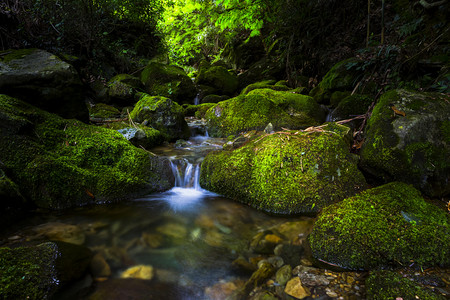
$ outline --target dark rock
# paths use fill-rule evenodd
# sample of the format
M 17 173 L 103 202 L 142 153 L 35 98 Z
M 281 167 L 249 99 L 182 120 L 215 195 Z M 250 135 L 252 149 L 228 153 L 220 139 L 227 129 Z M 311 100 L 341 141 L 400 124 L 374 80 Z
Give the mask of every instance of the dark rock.
M 123 106 L 135 104 L 135 95 L 137 91 L 142 91 L 144 87 L 140 79 L 130 75 L 126 74 L 120 74 L 115 76 L 107 82 L 108 90 L 108 95 L 111 102 L 119 104 Z
M 448 95 L 436 93 L 422 93 L 403 90 L 394 90 L 384 94 L 375 107 L 367 125 L 365 141 L 361 150 L 361 167 L 370 174 L 386 182 L 396 180 L 412 184 L 429 196 L 443 196 L 450 193 L 450 108 Z
M 199 72 L 195 80 L 196 84 L 206 86 L 214 88 L 210 92 L 211 94 L 224 95 L 232 96 L 238 88 L 238 81 L 237 76 L 229 72 L 225 67 L 221 66 L 211 66 L 207 64 L 202 64 L 200 68 L 199 67 Z
M 0 93 L 7 94 L 19 98 L 28 102 L 33 105 L 57 114 L 66 118 L 77 118 L 83 121 L 88 121 L 88 113 L 84 100 L 84 88 L 76 70 L 72 66 L 50 53 L 43 50 L 35 49 L 24 49 L 20 50 L 10 50 L 4 51 L 0 61 Z

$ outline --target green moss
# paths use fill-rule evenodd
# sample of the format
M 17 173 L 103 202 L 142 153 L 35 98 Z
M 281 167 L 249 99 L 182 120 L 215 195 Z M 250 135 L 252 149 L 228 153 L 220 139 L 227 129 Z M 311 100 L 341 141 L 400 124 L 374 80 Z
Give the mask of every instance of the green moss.
M 184 111 L 182 106 L 168 98 L 159 96 L 150 96 L 146 94 L 142 94 L 139 100 L 130 114 L 130 117 L 136 122 L 142 122 L 146 120 L 148 121 L 149 125 L 158 130 L 163 134 L 166 139 L 170 141 L 178 139 L 187 139 L 190 135 L 189 129 L 184 117 Z
M 199 70 L 199 72 L 195 80 L 196 84 L 199 84 L 213 87 L 217 90 L 217 94 L 233 95 L 238 87 L 238 80 L 236 76 L 228 71 L 225 67 L 221 66 L 202 66 Z
M 13 60 L 17 59 L 21 59 L 37 50 L 36 48 L 31 48 L 27 49 L 22 49 L 16 50 L 8 49 L 10 50 L 0 51 L 0 53 L 2 58 L 2 62 L 7 63 L 8 63 Z
M 442 95 L 434 93 L 419 93 L 403 90 L 394 90 L 385 93 L 374 108 L 371 117 L 368 122 L 366 132 L 366 139 L 361 150 L 361 166 L 369 172 L 385 181 L 398 180 L 413 184 L 429 195 L 444 195 L 450 191 L 450 185 L 446 179 L 450 166 L 450 160 L 444 149 L 448 149 L 445 133 L 442 129 L 448 117 L 448 106 L 445 99 Z M 405 114 L 405 116 L 394 114 L 391 105 Z
M 382 271 L 376 271 L 372 272 L 366 281 L 368 299 L 372 299 L 395 300 L 400 298 L 405 299 L 415 299 L 432 300 L 445 299 L 445 297 L 434 293 L 430 290 L 420 285 L 396 272 L 384 270 Z
M 276 84 L 275 80 L 266 80 L 259 82 L 253 83 L 247 86 L 242 90 L 240 94 L 244 95 L 249 93 L 251 91 L 257 89 L 271 89 L 279 91 L 286 91 L 290 89 L 285 85 L 280 84 Z
M 436 207 L 424 201 L 419 192 L 411 186 L 403 183 L 395 182 L 365 191 L 360 194 L 333 205 L 324 208 L 319 217 L 309 238 L 313 255 L 317 259 L 349 269 L 370 269 L 392 265 L 409 265 L 413 263 L 418 266 L 449 265 L 450 261 L 449 251 L 450 247 L 450 237 L 449 233 L 450 219 L 445 213 Z M 412 216 L 418 222 L 411 222 L 407 216 Z
M 8 97 L 3 97 L 2 107 L 7 112 L 10 104 L 12 108 L 16 107 L 16 117 L 11 123 L 20 125 L 23 117 L 27 122 L 24 128 L 20 127 L 16 130 L 4 130 L 11 127 L 0 122 L 2 138 L 0 142 L 0 151 L 6 154 L 2 156 L 2 162 L 12 173 L 12 179 L 20 183 L 21 193 L 40 207 L 58 209 L 70 207 L 96 202 L 111 201 L 128 198 L 155 190 L 161 190 L 171 187 L 167 177 L 161 171 L 159 178 L 154 173 L 158 166 L 146 151 L 136 148 L 115 130 L 87 125 L 76 120 L 66 120 L 52 114 L 47 113 L 15 99 Z
M 348 147 L 337 134 L 316 133 L 310 134 L 297 134 L 292 131 L 260 137 L 235 150 L 209 154 L 202 163 L 201 184 L 205 188 L 271 213 L 282 214 L 313 213 L 319 211 L 322 207 L 351 195 L 365 186 L 364 179 L 357 169 L 356 163 L 348 152 Z
M 23 247 L 13 249 L 7 248 L 0 248 L 0 298 L 5 299 L 46 299 L 53 294 L 58 282 L 51 282 L 57 275 L 54 269 L 48 263 L 52 261 L 52 250 L 46 247 L 37 248 Z
M 98 103 L 93 106 L 89 108 L 89 113 L 91 118 L 110 118 L 119 117 L 121 113 L 118 109 L 112 106 L 106 104 L 100 103 Z
M 269 89 L 258 89 L 250 92 L 246 95 L 241 95 L 231 99 L 220 102 L 208 110 L 205 116 L 208 122 L 208 130 L 211 136 L 226 136 L 249 130 L 262 130 L 270 123 L 279 130 L 282 127 L 294 129 L 303 128 L 319 124 L 323 120 L 324 116 L 323 112 L 320 107 L 311 97 L 287 92 L 276 91 Z
M 450 144 L 450 121 L 446 120 L 441 123 L 440 130 L 443 137 L 443 139 L 446 143 Z

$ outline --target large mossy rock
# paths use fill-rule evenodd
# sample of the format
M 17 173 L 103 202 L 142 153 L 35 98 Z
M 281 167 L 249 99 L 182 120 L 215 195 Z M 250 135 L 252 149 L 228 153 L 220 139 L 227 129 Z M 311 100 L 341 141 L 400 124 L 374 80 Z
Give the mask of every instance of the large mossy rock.
M 373 100 L 371 97 L 364 95 L 353 94 L 355 95 L 350 95 L 341 100 L 336 107 L 330 114 L 326 120 L 333 122 L 346 119 L 349 119 L 356 116 L 356 115 L 360 115 L 365 114 L 368 110 Z
M 88 114 L 84 97 L 84 88 L 76 70 L 69 64 L 61 60 L 54 55 L 43 50 L 35 49 L 24 49 L 22 50 L 9 50 L 1 52 L 0 69 L 0 93 L 16 97 L 28 102 L 33 105 L 67 118 L 77 118 L 84 121 L 88 120 Z
M 250 130 L 263 130 L 270 122 L 276 130 L 282 127 L 292 129 L 298 129 L 318 125 L 324 121 L 325 117 L 324 110 L 311 97 L 303 95 L 269 89 L 258 89 L 252 91 L 245 95 L 241 95 L 231 99 L 220 102 L 208 110 L 205 116 L 207 123 L 209 134 L 212 136 L 222 137 Z
M 137 91 L 142 91 L 144 87 L 142 83 L 139 78 L 126 74 L 118 74 L 109 80 L 107 84 L 108 90 L 109 102 L 116 103 L 123 106 L 131 106 L 135 104 L 135 95 Z
M 12 97 L 0 95 L 0 148 L 2 167 L 9 176 L 18 186 L 22 195 L 39 207 L 54 209 L 61 209 L 93 203 L 101 203 L 125 199 L 151 192 L 166 190 L 172 186 L 173 180 L 168 161 L 152 156 L 147 152 L 132 145 L 118 131 L 90 125 L 72 119 L 68 120 L 46 112 Z
M 379 270 L 371 272 L 365 283 L 367 287 L 367 299 L 387 299 L 385 300 L 407 299 L 441 300 L 448 299 L 448 298 L 433 291 L 423 285 L 413 281 L 413 280 L 398 272 L 386 270 Z
M 80 278 L 85 272 L 89 265 L 92 254 L 88 248 L 72 244 L 61 242 L 49 242 L 34 246 L 11 248 L 4 247 L 0 249 L 0 299 L 50 299 L 57 292 L 59 288 L 72 281 Z
M 338 91 L 352 91 L 357 83 L 358 76 L 360 76 L 360 72 L 356 72 L 354 69 L 350 68 L 351 65 L 360 63 L 361 62 L 354 58 L 351 58 L 340 62 L 334 65 L 323 78 L 321 82 L 318 85 L 318 86 L 311 90 L 310 95 L 315 98 L 318 103 L 329 103 L 331 98 L 332 93 Z
M 402 266 L 414 264 L 420 266 L 450 265 L 450 218 L 446 213 L 423 199 L 419 191 L 410 185 L 399 182 L 395 182 L 365 191 L 360 194 L 324 208 L 315 224 L 309 240 L 314 258 L 344 268 L 358 270 L 363 269 L 367 270 L 391 265 L 396 266 Z
M 229 72 L 225 67 L 221 66 L 210 66 L 209 64 L 203 63 L 199 69 L 198 75 L 195 80 L 196 84 L 204 86 L 208 86 L 213 88 L 209 90 L 209 94 L 226 95 L 232 96 L 236 91 L 238 87 L 238 81 L 237 76 Z
M 140 78 L 144 85 L 146 93 L 153 96 L 163 96 L 171 99 L 180 104 L 192 104 L 197 93 L 194 84 L 183 69 L 179 67 L 171 65 L 167 65 L 155 62 L 151 62 L 142 72 Z
M 172 141 L 178 139 L 187 139 L 190 135 L 189 128 L 185 119 L 184 118 L 184 111 L 182 106 L 168 98 L 160 96 L 150 96 L 146 94 L 141 94 L 140 99 L 130 114 L 130 117 L 136 122 L 142 122 L 147 121 L 147 124 L 160 131 L 164 135 L 167 140 Z
M 417 188 L 431 196 L 442 196 L 450 193 L 450 108 L 448 95 L 435 93 L 421 93 L 404 90 L 393 90 L 384 94 L 376 105 L 368 122 L 365 141 L 361 151 L 361 167 L 373 175 L 386 181 L 398 180 L 412 184 Z
M 303 133 L 291 131 L 276 133 L 254 138 L 241 147 L 232 151 L 213 152 L 207 155 L 202 164 L 201 171 L 200 184 L 204 188 L 270 213 L 290 215 L 288 214 L 316 213 L 325 206 L 348 197 L 365 188 L 365 182 L 364 178 L 357 168 L 357 160 L 348 150 L 348 146 L 339 134 L 332 132 L 321 132 Z

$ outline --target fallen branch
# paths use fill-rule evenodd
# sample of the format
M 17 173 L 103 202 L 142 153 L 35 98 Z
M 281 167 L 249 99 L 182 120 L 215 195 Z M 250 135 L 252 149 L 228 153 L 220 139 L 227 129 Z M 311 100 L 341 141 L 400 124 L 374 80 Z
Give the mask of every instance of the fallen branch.
M 128 121 L 128 118 L 116 119 L 110 119 L 94 118 L 89 118 L 89 121 L 95 123 L 110 123 L 117 122 Z

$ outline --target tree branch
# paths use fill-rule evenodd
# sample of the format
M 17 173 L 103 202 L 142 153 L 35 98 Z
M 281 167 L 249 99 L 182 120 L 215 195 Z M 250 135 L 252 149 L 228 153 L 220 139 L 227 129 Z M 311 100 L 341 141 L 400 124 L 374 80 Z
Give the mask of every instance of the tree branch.
M 434 7 L 439 6 L 446 3 L 447 1 L 448 0 L 443 0 L 431 3 L 429 3 L 425 0 L 420 0 L 419 2 L 425 9 L 429 9 Z

